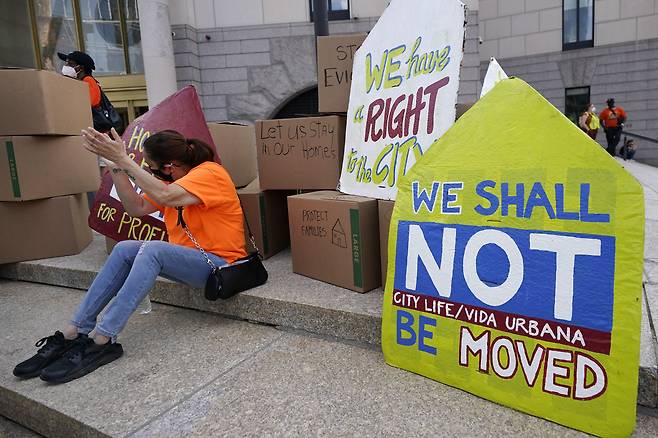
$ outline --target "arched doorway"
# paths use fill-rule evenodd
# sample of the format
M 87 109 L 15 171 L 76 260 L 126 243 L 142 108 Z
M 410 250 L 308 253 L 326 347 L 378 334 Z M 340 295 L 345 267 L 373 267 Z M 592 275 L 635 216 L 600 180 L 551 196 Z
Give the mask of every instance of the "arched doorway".
M 318 89 L 316 85 L 300 92 L 281 105 L 280 107 L 274 110 L 271 119 L 292 118 L 300 115 L 317 114 L 318 112 Z

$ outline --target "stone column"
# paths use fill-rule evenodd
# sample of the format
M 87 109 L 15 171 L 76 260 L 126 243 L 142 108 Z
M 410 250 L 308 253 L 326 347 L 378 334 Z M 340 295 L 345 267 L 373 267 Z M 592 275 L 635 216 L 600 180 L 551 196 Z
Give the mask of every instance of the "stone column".
M 152 108 L 177 90 L 176 73 L 169 13 L 169 0 L 138 0 L 139 16 L 142 50 L 149 107 Z

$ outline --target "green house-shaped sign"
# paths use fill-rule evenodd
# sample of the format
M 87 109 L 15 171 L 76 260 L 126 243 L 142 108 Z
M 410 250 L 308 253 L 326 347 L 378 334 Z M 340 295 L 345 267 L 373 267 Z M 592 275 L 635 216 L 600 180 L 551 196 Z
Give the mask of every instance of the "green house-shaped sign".
M 390 228 L 388 274 L 383 313 L 382 346 L 387 363 L 465 390 L 498 403 L 584 431 L 603 436 L 629 435 L 634 428 L 637 391 L 644 225 L 644 205 L 642 186 L 599 146 L 526 83 L 516 78 L 502 80 L 431 147 L 400 183 Z

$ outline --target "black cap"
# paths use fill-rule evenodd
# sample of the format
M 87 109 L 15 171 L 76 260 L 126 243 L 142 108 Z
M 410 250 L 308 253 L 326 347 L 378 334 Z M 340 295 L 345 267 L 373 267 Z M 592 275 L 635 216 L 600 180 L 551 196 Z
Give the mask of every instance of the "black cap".
M 83 66 L 88 73 L 95 69 L 95 64 L 93 60 L 90 56 L 83 52 L 77 51 L 73 51 L 72 53 L 66 54 L 59 52 L 57 54 L 60 59 L 64 61 L 72 60 L 77 64 Z
M 615 102 L 614 98 L 608 98 L 606 102 L 610 107 L 614 106 Z

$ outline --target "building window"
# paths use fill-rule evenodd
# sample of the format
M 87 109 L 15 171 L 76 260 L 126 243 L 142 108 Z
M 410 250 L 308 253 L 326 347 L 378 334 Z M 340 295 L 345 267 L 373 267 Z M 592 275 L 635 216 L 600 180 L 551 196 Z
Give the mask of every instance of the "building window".
M 32 68 L 36 67 L 35 48 L 33 42 L 29 5 L 25 1 L 5 0 L 0 0 L 0 67 L 23 67 Z
M 593 47 L 594 19 L 594 0 L 563 0 L 563 50 L 575 49 L 589 47 Z
M 317 87 L 313 87 L 300 93 L 292 98 L 276 111 L 271 118 L 276 119 L 301 117 L 302 115 L 315 114 L 318 112 L 318 91 Z
M 350 20 L 349 0 L 327 0 L 328 4 L 328 20 Z M 311 23 L 313 20 L 313 0 L 309 0 L 311 15 Z
M 590 101 L 590 86 L 583 87 L 569 88 L 565 89 L 565 114 L 570 120 L 576 124 L 578 124 L 578 119 L 580 115 L 586 108 Z
M 56 70 L 56 64 L 59 60 L 56 52 L 69 53 L 78 49 L 78 38 L 73 5 L 73 0 L 34 0 L 34 5 L 37 30 L 38 44 L 40 52 L 41 64 L 44 69 L 51 70 Z
M 0 67 L 28 67 L 59 71 L 63 62 L 57 58 L 57 52 L 68 53 L 75 50 L 85 51 L 94 59 L 96 66 L 95 75 L 109 75 L 143 73 L 143 64 L 137 0 L 0 0 Z

